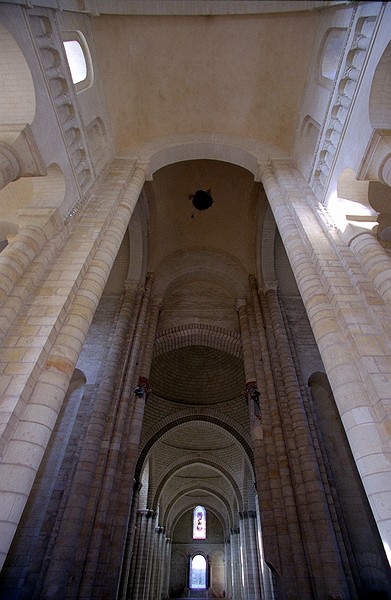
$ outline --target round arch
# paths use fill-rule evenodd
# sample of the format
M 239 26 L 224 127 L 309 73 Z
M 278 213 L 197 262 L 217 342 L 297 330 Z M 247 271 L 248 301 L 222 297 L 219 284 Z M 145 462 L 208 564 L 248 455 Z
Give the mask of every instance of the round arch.
M 247 432 L 235 421 L 226 415 L 222 419 L 221 415 L 209 408 L 203 410 L 202 407 L 197 407 L 197 413 L 191 408 L 180 411 L 166 417 L 157 424 L 153 428 L 148 439 L 141 450 L 135 471 L 135 479 L 140 480 L 143 467 L 145 460 L 153 445 L 166 433 L 181 424 L 187 423 L 191 421 L 203 421 L 215 424 L 223 429 L 232 435 L 243 449 L 252 467 L 253 467 L 254 461 L 250 438 Z
M 288 155 L 275 145 L 249 138 L 244 138 L 239 136 L 222 134 L 209 134 L 205 133 L 192 135 L 184 134 L 169 135 L 158 137 L 146 143 L 134 147 L 123 153 L 124 157 L 136 159 L 140 163 L 148 163 L 148 178 L 152 179 L 155 172 L 165 166 L 178 162 L 201 159 L 217 160 L 230 163 L 245 168 L 253 174 L 256 181 L 260 181 L 258 164 L 262 162 L 272 159 L 288 159 Z
M 211 252 L 201 248 L 193 248 L 186 252 L 177 252 L 168 257 L 160 266 L 154 284 L 154 292 L 157 296 L 162 297 L 169 294 L 176 288 L 190 281 L 201 280 L 210 280 L 218 284 L 232 295 L 233 298 L 243 297 L 246 290 L 247 278 L 247 274 L 243 266 L 238 260 L 226 253 L 215 251 Z M 204 257 L 204 260 L 200 261 L 200 255 Z
M 225 329 L 221 327 L 211 325 L 202 327 L 198 324 L 187 324 L 180 327 L 173 327 L 159 332 L 155 339 L 154 356 L 158 356 L 163 353 L 176 349 L 194 345 L 205 345 L 215 349 L 229 353 L 238 358 L 242 358 L 242 344 L 240 336 L 234 332 Z
M 222 505 L 220 512 L 225 511 L 227 515 L 229 522 L 225 521 L 222 525 L 227 528 L 233 521 L 232 511 L 226 499 L 218 491 L 207 486 L 195 486 L 189 486 L 177 492 L 178 493 L 167 506 L 163 518 L 162 524 L 170 530 L 174 529 L 178 521 L 194 504 L 194 500 L 189 498 L 187 504 L 178 510 L 178 511 L 170 523 L 169 521 L 173 510 L 175 506 L 183 497 L 184 492 L 188 494 L 196 492 L 201 493 L 206 493 L 215 498 Z M 203 506 L 208 510 L 212 511 L 219 518 L 218 512 L 215 506 L 212 506 L 210 502 L 203 501 Z
M 242 506 L 243 503 L 240 491 L 238 485 L 235 481 L 232 474 L 227 471 L 219 462 L 205 458 L 196 460 L 195 458 L 191 457 L 187 459 L 181 459 L 171 464 L 164 474 L 157 488 L 153 500 L 152 507 L 153 511 L 157 509 L 158 503 L 163 489 L 172 476 L 185 467 L 192 465 L 203 465 L 209 467 L 222 475 L 231 486 L 238 501 L 238 505 Z
M 383 53 L 378 64 L 373 77 L 369 103 L 369 114 L 372 127 L 376 129 L 390 129 L 391 99 L 391 43 L 389 43 Z

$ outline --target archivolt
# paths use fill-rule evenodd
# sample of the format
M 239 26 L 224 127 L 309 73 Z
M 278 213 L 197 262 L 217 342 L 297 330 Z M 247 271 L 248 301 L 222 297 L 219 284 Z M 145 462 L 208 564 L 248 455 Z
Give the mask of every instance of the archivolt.
M 199 345 L 211 347 L 228 353 L 238 358 L 242 358 L 242 347 L 240 335 L 234 332 L 223 329 L 225 328 L 204 324 L 195 323 L 176 327 L 161 331 L 156 337 L 155 341 L 154 352 L 155 356 L 183 347 L 188 346 Z

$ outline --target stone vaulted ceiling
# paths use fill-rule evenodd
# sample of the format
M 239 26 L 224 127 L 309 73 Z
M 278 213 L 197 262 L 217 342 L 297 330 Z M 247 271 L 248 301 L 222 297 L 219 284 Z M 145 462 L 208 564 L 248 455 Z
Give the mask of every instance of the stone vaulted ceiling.
M 289 153 L 292 142 L 307 74 L 311 59 L 318 20 L 318 11 L 299 11 L 281 14 L 184 16 L 152 16 L 101 15 L 94 20 L 94 38 L 118 149 L 123 152 L 137 143 L 168 134 L 223 133 L 262 140 L 275 145 Z
M 93 19 L 94 41 L 109 108 L 117 151 L 124 156 L 136 156 L 138 147 L 156 138 L 218 134 L 255 140 L 277 148 L 280 155 L 289 156 L 298 122 L 301 101 L 315 41 L 319 13 L 301 10 L 296 12 L 191 16 L 179 15 L 100 15 Z M 149 249 L 147 270 L 155 274 L 155 287 L 162 300 L 158 331 L 203 324 L 239 334 L 235 301 L 247 284 L 249 273 L 256 273 L 260 238 L 267 207 L 260 182 L 254 180 L 254 174 L 241 167 L 222 161 L 200 159 L 175 162 L 156 171 L 144 188 L 149 214 Z M 245 380 L 242 357 L 202 343 L 187 344 L 155 353 L 150 374 L 152 391 L 145 414 L 143 435 L 145 446 L 140 476 L 147 478 L 145 507 L 157 501 L 167 524 L 201 500 L 227 523 L 249 495 L 247 486 L 252 487 L 250 456 L 228 430 L 230 419 L 245 432 L 248 425 L 247 407 L 243 395 Z M 198 190 L 210 190 L 214 201 L 210 209 L 200 212 L 194 209 L 190 196 Z M 174 410 L 179 417 L 166 432 L 161 424 Z M 199 413 L 193 420 L 182 422 L 185 410 Z M 209 410 L 218 416 L 219 424 L 203 419 Z M 270 247 L 270 259 L 274 260 L 274 249 Z M 227 430 L 220 418 L 227 418 Z

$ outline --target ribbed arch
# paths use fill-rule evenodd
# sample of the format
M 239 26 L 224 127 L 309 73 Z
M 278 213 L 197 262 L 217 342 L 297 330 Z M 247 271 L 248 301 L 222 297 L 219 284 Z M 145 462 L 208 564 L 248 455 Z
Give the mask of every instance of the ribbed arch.
M 229 331 L 221 327 L 204 324 L 195 323 L 171 328 L 159 332 L 155 340 L 154 352 L 155 356 L 183 347 L 197 345 L 206 346 L 229 353 L 238 358 L 242 358 L 242 345 L 240 337 L 236 332 Z
M 202 421 L 215 424 L 234 437 L 241 446 L 251 465 L 253 465 L 253 454 L 251 446 L 251 440 L 248 433 L 235 421 L 226 415 L 217 412 L 210 408 L 197 407 L 195 412 L 194 408 L 186 409 L 169 415 L 160 421 L 150 430 L 150 434 L 141 451 L 135 472 L 135 478 L 139 481 L 144 463 L 149 452 L 155 443 L 166 433 L 179 425 L 193 421 Z
M 176 289 L 193 281 L 210 281 L 226 290 L 234 300 L 243 296 L 246 292 L 247 276 L 247 271 L 237 258 L 226 252 L 207 249 L 203 247 L 192 247 L 185 251 L 181 250 L 172 254 L 161 262 L 157 271 L 154 286 L 154 293 L 161 298 L 168 297 Z
M 187 505 L 179 509 L 171 521 L 172 514 L 175 509 L 175 505 L 181 500 L 183 500 L 184 494 L 194 494 L 194 492 L 201 494 L 206 493 L 213 497 L 222 504 L 221 510 L 225 511 L 228 518 L 222 524 L 225 528 L 232 526 L 233 520 L 232 510 L 228 503 L 226 498 L 216 490 L 203 484 L 202 486 L 196 485 L 188 486 L 178 491 L 178 493 L 165 508 L 162 523 L 162 525 L 172 531 L 174 530 L 178 521 L 182 516 L 184 514 L 194 506 L 194 499 L 188 498 Z M 203 504 L 207 511 L 210 510 L 221 520 L 222 516 L 218 514 L 217 509 L 204 499 Z
M 193 501 L 189 498 L 188 504 L 186 506 L 181 508 L 175 516 L 168 528 L 169 535 L 171 535 L 175 528 L 178 522 L 185 513 L 193 509 L 195 505 Z M 207 513 L 209 512 L 213 513 L 220 522 L 222 526 L 223 530 L 230 526 L 227 522 L 219 512 L 217 507 L 208 502 L 203 501 L 202 506 L 206 509 Z M 216 497 L 218 497 L 217 493 L 213 493 L 206 488 L 199 488 L 199 493 L 207 491 Z M 174 504 L 169 506 L 171 510 Z M 167 529 L 167 525 L 163 525 Z M 198 491 L 195 489 L 191 491 Z
M 195 460 L 193 456 L 186 459 L 180 459 L 171 464 L 169 469 L 164 473 L 154 496 L 152 507 L 153 510 L 156 510 L 159 503 L 159 499 L 164 487 L 172 476 L 176 474 L 180 469 L 190 465 L 204 465 L 213 469 L 224 477 L 228 481 L 232 488 L 239 505 L 239 510 L 242 510 L 243 504 L 242 496 L 233 475 L 227 471 L 221 463 L 215 460 L 211 460 L 207 458 L 203 458 L 202 460 Z M 182 489 L 182 495 L 184 493 Z

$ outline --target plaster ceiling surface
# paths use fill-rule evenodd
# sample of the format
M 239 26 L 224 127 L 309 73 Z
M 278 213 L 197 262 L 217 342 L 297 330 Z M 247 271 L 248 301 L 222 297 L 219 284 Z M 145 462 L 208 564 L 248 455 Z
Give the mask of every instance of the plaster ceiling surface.
M 205 160 L 194 160 L 181 162 L 162 168 L 154 174 L 150 199 L 151 228 L 150 269 L 154 271 L 164 259 L 179 251 L 182 255 L 187 248 L 208 248 L 234 256 L 250 272 L 254 267 L 256 206 L 261 185 L 254 182 L 254 175 L 242 167 L 219 161 Z M 190 196 L 200 189 L 206 191 L 210 190 L 213 200 L 212 206 L 205 211 L 197 211 L 193 206 Z
M 198 16 L 157 16 L 101 15 L 93 18 L 94 42 L 102 81 L 104 85 L 118 151 L 126 151 L 135 145 L 162 135 L 207 133 L 235 135 L 271 143 L 289 153 L 292 143 L 307 74 L 312 56 L 319 15 L 317 11 L 307 11 L 246 15 L 234 14 Z

